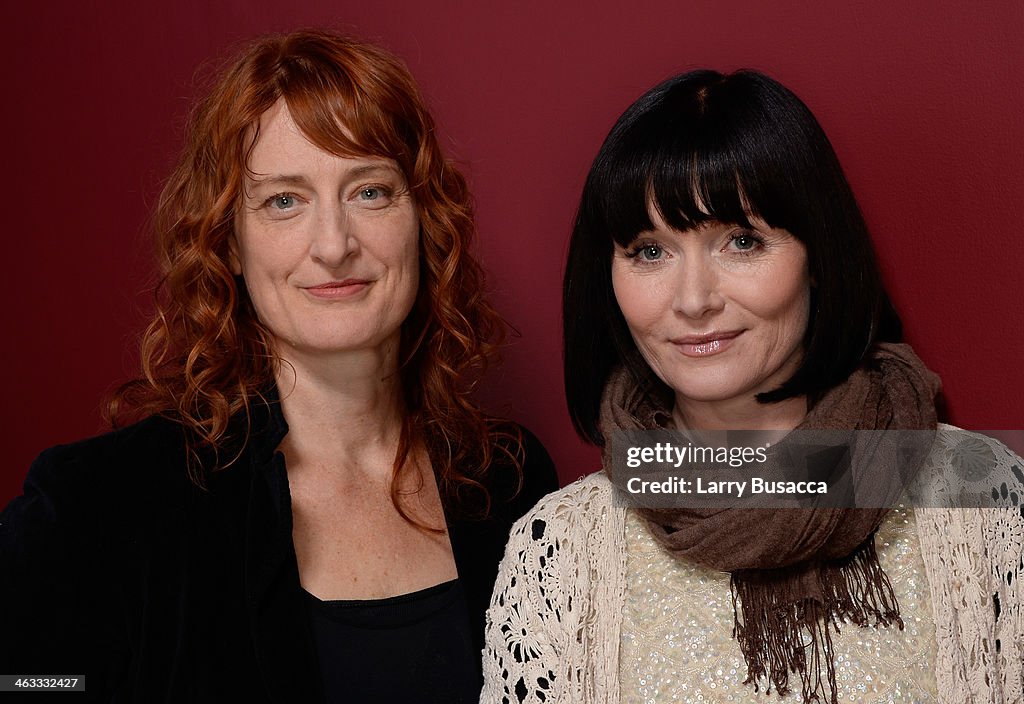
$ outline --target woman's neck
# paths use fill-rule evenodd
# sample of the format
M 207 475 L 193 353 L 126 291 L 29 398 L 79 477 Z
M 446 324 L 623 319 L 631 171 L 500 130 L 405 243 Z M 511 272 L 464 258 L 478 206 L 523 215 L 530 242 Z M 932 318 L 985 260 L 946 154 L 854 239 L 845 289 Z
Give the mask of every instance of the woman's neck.
M 390 472 L 403 423 L 403 406 L 396 351 L 374 349 L 327 357 L 311 357 L 287 352 L 276 377 L 282 410 L 290 430 L 282 444 L 290 467 L 296 464 L 325 468 L 351 466 L 380 465 L 381 456 L 391 457 L 382 471 Z
M 690 399 L 681 398 L 677 395 L 672 414 L 673 421 L 676 427 L 706 430 L 773 430 L 788 431 L 797 427 L 804 420 L 808 410 L 806 397 L 801 396 L 774 403 L 761 404 L 754 397 L 735 399 L 719 402 L 696 402 Z

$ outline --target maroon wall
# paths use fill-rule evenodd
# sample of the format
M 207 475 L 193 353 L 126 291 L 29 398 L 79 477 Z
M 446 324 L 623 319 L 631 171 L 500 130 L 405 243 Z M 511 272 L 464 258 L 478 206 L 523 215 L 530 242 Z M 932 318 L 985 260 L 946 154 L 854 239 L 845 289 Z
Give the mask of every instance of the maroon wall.
M 559 357 L 559 291 L 568 230 L 586 170 L 613 119 L 648 86 L 679 71 L 701 66 L 761 68 L 804 97 L 830 134 L 873 230 L 888 281 L 919 354 L 943 376 L 953 422 L 972 428 L 1024 428 L 1022 294 L 1024 107 L 1024 6 L 1019 0 L 979 3 L 874 0 L 852 3 L 658 0 L 642 10 L 600 1 L 583 13 L 568 3 L 482 3 L 394 0 L 388 3 L 306 1 L 301 8 L 258 0 L 213 3 L 185 0 L 144 9 L 122 0 L 96 5 L 66 2 L 63 10 L 32 3 L 7 16 L 3 49 L 3 232 L 10 247 L 2 281 L 3 367 L 10 376 L 2 424 L 7 457 L 0 473 L 0 506 L 16 493 L 31 459 L 44 447 L 99 432 L 101 396 L 135 369 L 135 340 L 147 310 L 150 248 L 145 238 L 146 216 L 178 145 L 198 66 L 225 55 L 230 45 L 255 34 L 309 26 L 335 27 L 380 42 L 406 58 L 432 105 L 452 154 L 467 168 L 478 202 L 482 255 L 499 308 L 523 335 L 508 348 L 504 368 L 489 378 L 487 401 L 530 426 L 552 450 L 564 481 L 596 469 L 596 455 L 574 437 L 563 406 Z

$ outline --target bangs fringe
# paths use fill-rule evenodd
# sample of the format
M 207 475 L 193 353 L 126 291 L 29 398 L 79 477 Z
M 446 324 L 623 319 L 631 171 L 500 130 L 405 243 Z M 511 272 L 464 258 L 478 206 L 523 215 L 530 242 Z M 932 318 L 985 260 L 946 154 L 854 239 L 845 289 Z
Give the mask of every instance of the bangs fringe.
M 784 204 L 795 201 L 792 190 L 800 186 L 788 176 L 793 156 L 778 141 L 776 128 L 765 115 L 751 116 L 748 108 L 719 104 L 710 110 L 702 95 L 658 97 L 661 103 L 638 119 L 618 124 L 608 139 L 607 161 L 600 170 L 607 177 L 600 191 L 604 196 L 589 215 L 620 246 L 630 245 L 640 233 L 654 229 L 649 208 L 653 205 L 667 225 L 678 231 L 692 230 L 711 221 L 751 227 L 751 217 L 763 220 L 773 227 L 787 228 L 793 221 Z
M 422 136 L 429 131 L 423 117 L 414 107 L 423 104 L 419 91 L 404 67 L 393 57 L 371 45 L 344 48 L 341 56 L 337 55 L 339 47 L 320 47 L 317 42 L 297 37 L 291 40 L 296 46 L 288 46 L 287 40 L 281 50 L 284 56 L 275 56 L 263 70 L 268 85 L 262 91 L 269 99 L 269 104 L 258 104 L 250 143 L 250 151 L 259 137 L 258 117 L 279 98 L 283 99 L 295 124 L 304 136 L 319 148 L 341 158 L 364 157 L 381 157 L 395 160 L 407 175 L 413 174 Z M 291 51 L 307 52 L 306 56 L 286 55 Z

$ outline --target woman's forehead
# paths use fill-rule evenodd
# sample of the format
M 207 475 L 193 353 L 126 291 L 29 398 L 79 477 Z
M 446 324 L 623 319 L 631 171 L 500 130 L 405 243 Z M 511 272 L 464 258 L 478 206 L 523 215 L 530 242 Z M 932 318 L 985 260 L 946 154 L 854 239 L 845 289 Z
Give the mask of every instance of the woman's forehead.
M 250 148 L 246 165 L 249 178 L 253 180 L 284 177 L 289 174 L 279 173 L 288 163 L 319 161 L 328 162 L 339 159 L 353 162 L 351 167 L 362 171 L 377 170 L 390 170 L 404 176 L 398 163 L 390 157 L 372 154 L 367 150 L 359 148 L 351 131 L 338 119 L 337 133 L 328 135 L 335 138 L 331 143 L 322 143 L 324 134 L 311 134 L 298 124 L 286 101 L 282 97 L 260 116 L 254 142 Z

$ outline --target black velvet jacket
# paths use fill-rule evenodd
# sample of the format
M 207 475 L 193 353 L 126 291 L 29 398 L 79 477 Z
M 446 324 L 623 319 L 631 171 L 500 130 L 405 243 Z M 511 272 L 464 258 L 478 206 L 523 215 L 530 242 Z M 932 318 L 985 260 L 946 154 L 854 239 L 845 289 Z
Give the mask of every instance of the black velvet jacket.
M 288 430 L 277 402 L 253 410 L 253 432 L 239 460 L 211 477 L 207 491 L 197 490 L 187 477 L 183 431 L 177 424 L 156 417 L 93 439 L 44 451 L 31 467 L 22 494 L 0 514 L 0 675 L 86 675 L 87 700 L 125 702 L 317 702 L 323 699 L 316 656 L 304 608 L 292 538 L 292 512 L 283 456 L 275 450 Z M 484 521 L 447 516 L 450 539 L 479 647 L 483 646 L 483 620 L 511 524 L 545 494 L 558 488 L 552 461 L 537 439 L 524 430 L 525 463 L 523 489 L 516 494 L 516 472 L 503 456 L 497 457 L 488 474 L 493 509 Z M 42 702 L 41 694 L 30 694 L 29 701 Z

